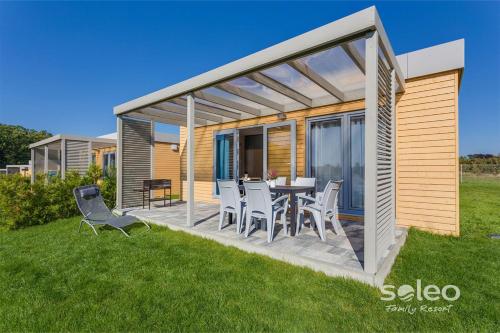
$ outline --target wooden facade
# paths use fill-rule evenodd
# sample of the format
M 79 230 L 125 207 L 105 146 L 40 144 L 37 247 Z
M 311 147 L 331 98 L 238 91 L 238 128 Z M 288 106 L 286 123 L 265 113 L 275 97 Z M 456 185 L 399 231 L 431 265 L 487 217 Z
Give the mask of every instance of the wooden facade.
M 425 230 L 441 233 L 459 235 L 458 180 L 458 97 L 459 71 L 451 71 L 408 80 L 405 93 L 398 95 L 396 106 L 396 218 L 399 225 L 412 226 Z M 213 193 L 214 186 L 213 165 L 213 143 L 214 133 L 221 130 L 276 123 L 281 121 L 275 115 L 195 128 L 195 194 L 195 201 L 218 203 Z M 306 168 L 306 120 L 311 117 L 364 110 L 364 100 L 360 100 L 285 113 L 288 120 L 296 120 L 296 176 L 305 176 Z M 180 127 L 180 173 L 183 187 L 181 195 L 185 198 L 187 189 L 186 174 L 187 169 L 186 128 Z M 277 155 L 268 157 L 272 167 L 284 172 L 286 167 L 279 160 L 279 148 L 270 152 Z M 277 129 L 270 141 L 279 145 L 283 136 Z M 282 152 L 289 157 L 289 152 Z

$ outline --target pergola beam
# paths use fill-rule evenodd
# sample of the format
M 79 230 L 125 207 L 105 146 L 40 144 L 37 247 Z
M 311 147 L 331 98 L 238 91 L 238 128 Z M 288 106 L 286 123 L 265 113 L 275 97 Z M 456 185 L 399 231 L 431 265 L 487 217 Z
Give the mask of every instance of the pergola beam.
M 169 112 L 178 114 L 183 116 L 187 116 L 187 113 L 186 108 L 173 104 L 161 103 L 154 105 L 150 107 L 157 109 L 158 109 Z M 218 123 L 222 122 L 223 120 L 221 117 L 201 112 L 196 112 L 195 110 L 195 118 L 200 119 L 207 120 Z
M 358 51 L 354 45 L 353 45 L 349 42 L 342 44 L 341 46 L 344 51 L 350 58 L 363 74 L 365 74 L 366 69 L 365 68 L 365 63 L 364 59 Z
M 306 65 L 302 60 L 296 59 L 288 62 L 288 66 L 289 65 L 300 73 L 319 86 L 341 101 L 341 102 L 345 101 L 345 96 L 343 92 L 332 84 L 327 80 L 313 70 L 310 66 Z
M 284 105 L 277 103 L 266 98 L 236 86 L 230 83 L 226 82 L 216 85 L 216 89 L 217 88 L 231 94 L 238 96 L 247 100 L 264 106 L 279 112 L 284 112 L 285 110 Z
M 312 99 L 307 97 L 299 92 L 266 75 L 259 72 L 255 72 L 248 75 L 246 77 L 262 85 L 294 100 L 308 107 L 312 107 Z
M 183 115 L 173 112 L 171 112 L 167 110 L 159 109 L 155 107 L 146 107 L 148 108 L 141 109 L 141 113 L 157 117 L 161 119 L 164 115 L 166 119 L 178 120 L 179 121 L 186 122 L 186 119 L 187 115 Z M 199 119 L 195 118 L 195 123 L 198 125 L 207 125 L 207 121 L 202 119 Z
M 182 126 L 186 127 L 187 123 L 185 119 L 184 121 L 181 120 L 170 118 L 166 116 L 159 117 L 143 113 L 140 111 L 135 111 L 127 113 L 127 116 L 140 119 L 153 121 L 162 123 L 167 124 Z
M 241 114 L 220 108 L 204 104 L 198 103 L 196 103 L 196 110 L 199 111 L 216 114 L 216 115 L 225 117 L 237 120 L 241 118 Z M 169 102 L 185 107 L 187 107 L 187 102 L 185 99 L 181 98 L 176 98 Z
M 194 96 L 199 99 L 204 100 L 240 111 L 240 112 L 249 114 L 255 116 L 261 116 L 261 110 L 246 105 L 217 96 L 206 92 L 200 91 L 194 92 Z

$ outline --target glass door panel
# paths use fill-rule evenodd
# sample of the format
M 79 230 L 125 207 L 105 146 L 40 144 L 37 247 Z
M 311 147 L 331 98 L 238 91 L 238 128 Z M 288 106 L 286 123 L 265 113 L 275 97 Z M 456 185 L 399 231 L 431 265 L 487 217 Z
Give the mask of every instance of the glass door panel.
M 358 117 L 351 117 L 350 122 L 350 168 L 351 172 L 350 183 L 350 209 L 363 209 L 364 205 L 364 157 L 365 153 L 364 148 L 364 142 L 365 138 L 364 129 L 364 119 L 363 115 Z
M 317 191 L 323 191 L 327 183 L 330 179 L 337 180 L 343 179 L 343 167 L 342 122 L 341 118 L 334 118 L 326 120 L 312 122 L 310 129 L 310 176 L 316 178 L 316 183 Z M 339 208 L 343 203 L 342 196 L 340 196 Z
M 215 174 L 215 191 L 217 196 L 219 192 L 218 186 L 216 180 L 219 179 L 234 179 L 234 172 L 235 168 L 234 163 L 234 146 L 235 139 L 234 138 L 234 134 L 216 134 L 215 137 L 214 168 Z
M 364 131 L 364 115 L 359 112 L 344 114 L 313 119 L 308 121 L 307 170 L 308 175 L 316 178 L 317 190 L 322 191 L 329 180 L 344 180 L 339 199 L 339 207 L 344 213 L 353 214 L 363 213 L 364 205 L 364 142 L 365 138 Z

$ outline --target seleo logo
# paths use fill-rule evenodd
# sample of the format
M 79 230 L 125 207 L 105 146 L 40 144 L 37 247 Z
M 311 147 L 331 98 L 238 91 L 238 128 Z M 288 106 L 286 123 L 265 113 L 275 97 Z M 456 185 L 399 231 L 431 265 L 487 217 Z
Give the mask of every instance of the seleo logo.
M 420 279 L 417 279 L 415 288 L 410 285 L 402 285 L 398 288 L 392 285 L 384 285 L 382 288 L 382 294 L 384 295 L 380 300 L 387 301 L 393 301 L 397 297 L 404 302 L 408 302 L 415 298 L 419 301 L 427 300 L 428 301 L 436 301 L 441 299 L 441 298 L 447 301 L 454 301 L 460 298 L 460 289 L 454 285 L 447 285 L 441 288 L 436 285 L 426 285 L 422 290 L 422 284 Z

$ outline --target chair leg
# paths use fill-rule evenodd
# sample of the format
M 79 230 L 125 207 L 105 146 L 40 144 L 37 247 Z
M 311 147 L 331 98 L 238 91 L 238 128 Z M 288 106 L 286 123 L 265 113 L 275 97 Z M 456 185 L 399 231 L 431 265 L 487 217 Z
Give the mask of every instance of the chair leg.
M 338 235 L 340 235 L 342 228 L 336 216 L 336 214 L 333 214 L 330 219 L 335 232 Z
M 276 216 L 275 214 L 274 216 L 266 217 L 267 231 L 267 242 L 270 243 L 271 243 L 273 239 L 274 229 L 274 223 Z
M 145 222 L 146 221 L 140 221 L 148 227 L 148 231 L 152 229 L 151 228 L 150 225 Z
M 126 237 L 130 237 L 128 233 L 123 230 L 122 228 L 116 227 L 115 228 L 121 231 Z
M 251 214 L 250 216 L 247 212 L 246 220 L 245 233 L 245 238 L 247 238 L 249 234 L 252 220 Z
M 299 209 L 297 218 L 296 227 L 296 235 L 299 235 L 302 227 L 303 227 L 304 219 L 304 211 L 302 211 Z
M 321 219 L 321 215 L 320 212 L 314 212 L 313 215 L 314 220 L 318 230 L 318 232 L 322 241 L 325 241 L 324 228 L 324 220 Z
M 282 225 L 283 225 L 283 228 L 285 235 L 288 235 L 288 231 L 286 219 L 286 212 L 282 212 L 280 217 Z
M 218 230 L 220 231 L 222 230 L 222 226 L 225 218 L 226 213 L 225 211 L 221 211 L 219 215 L 220 215 L 219 218 L 219 223 Z
M 239 229 L 237 230 L 238 234 L 241 234 L 242 232 L 243 226 L 246 216 L 246 207 L 243 207 L 241 217 L 240 215 Z
M 84 223 L 84 220 L 81 220 L 79 225 L 78 232 L 79 234 L 81 232 L 81 228 L 83 223 Z

